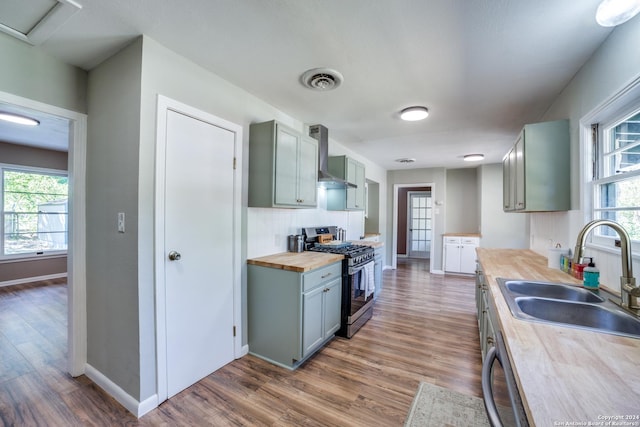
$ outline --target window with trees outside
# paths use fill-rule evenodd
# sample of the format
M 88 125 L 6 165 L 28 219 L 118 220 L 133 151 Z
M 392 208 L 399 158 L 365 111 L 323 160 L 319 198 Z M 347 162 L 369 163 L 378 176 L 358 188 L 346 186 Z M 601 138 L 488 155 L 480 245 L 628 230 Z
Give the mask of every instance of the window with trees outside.
M 0 219 L 2 233 L 0 257 L 5 258 L 32 256 L 66 252 L 68 239 L 68 177 L 67 172 L 7 165 L 0 165 L 2 185 L 2 215 Z
M 636 242 L 640 241 L 640 106 L 636 104 L 635 109 L 628 111 L 620 118 L 594 126 L 594 136 L 597 142 L 595 147 L 593 190 L 593 213 L 594 219 L 606 219 L 618 222 L 626 229 L 632 240 Z M 599 236 L 612 238 L 617 238 L 617 233 L 608 227 L 598 227 L 597 232 Z

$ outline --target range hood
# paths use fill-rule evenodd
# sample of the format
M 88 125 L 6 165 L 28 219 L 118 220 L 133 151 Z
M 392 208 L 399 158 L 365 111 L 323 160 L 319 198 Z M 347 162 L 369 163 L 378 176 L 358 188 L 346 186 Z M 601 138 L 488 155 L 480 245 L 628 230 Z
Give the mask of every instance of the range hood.
M 318 159 L 318 165 L 319 169 L 318 176 L 318 186 L 331 189 L 357 188 L 357 185 L 350 183 L 343 179 L 331 175 L 328 171 L 328 130 L 324 125 L 319 124 L 309 126 L 309 135 L 318 141 L 318 148 L 319 152 Z

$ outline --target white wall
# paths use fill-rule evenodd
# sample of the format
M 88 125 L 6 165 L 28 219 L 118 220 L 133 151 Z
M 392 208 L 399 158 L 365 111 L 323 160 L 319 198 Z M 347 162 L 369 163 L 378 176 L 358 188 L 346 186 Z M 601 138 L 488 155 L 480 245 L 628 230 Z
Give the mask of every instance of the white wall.
M 585 142 L 580 140 L 580 120 L 594 111 L 622 89 L 640 76 L 640 55 L 638 55 L 638 42 L 640 38 L 640 15 L 616 28 L 607 39 L 575 76 L 554 102 L 542 119 L 547 120 L 570 118 L 571 154 L 571 169 L 572 211 L 566 212 L 531 215 L 531 249 L 545 256 L 550 242 L 556 240 L 573 249 L 578 232 L 589 218 L 589 207 L 584 205 L 583 172 L 581 158 Z M 601 271 L 601 282 L 617 289 L 619 285 L 620 267 L 620 255 L 603 251 L 591 250 L 588 254 L 594 256 L 596 263 Z M 638 259 L 633 264 L 638 272 Z
M 480 222 L 480 232 L 482 236 L 480 244 L 482 247 L 495 248 L 512 248 L 517 249 L 528 248 L 529 244 L 528 219 L 528 213 L 504 213 L 503 208 L 503 196 L 502 187 L 503 183 L 502 164 L 481 165 L 478 169 L 478 182 Z

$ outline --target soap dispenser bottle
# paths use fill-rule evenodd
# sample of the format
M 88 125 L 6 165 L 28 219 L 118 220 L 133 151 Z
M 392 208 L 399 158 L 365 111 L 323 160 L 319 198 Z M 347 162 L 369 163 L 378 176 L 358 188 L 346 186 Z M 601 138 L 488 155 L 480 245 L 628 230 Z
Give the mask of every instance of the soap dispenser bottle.
M 584 268 L 583 273 L 583 287 L 591 289 L 597 289 L 599 286 L 599 270 L 591 260 L 588 265 L 588 266 Z

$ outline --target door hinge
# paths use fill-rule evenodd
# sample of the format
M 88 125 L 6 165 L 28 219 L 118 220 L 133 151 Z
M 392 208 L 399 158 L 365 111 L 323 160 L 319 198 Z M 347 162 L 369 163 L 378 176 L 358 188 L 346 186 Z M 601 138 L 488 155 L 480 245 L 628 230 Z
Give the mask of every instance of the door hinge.
M 236 327 L 234 324 L 233 329 L 233 337 L 236 337 Z
M 234 157 L 233 160 L 233 168 L 235 171 L 236 167 L 236 157 Z

